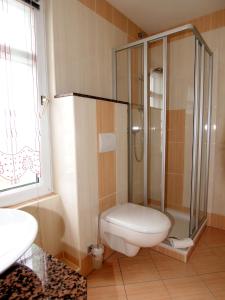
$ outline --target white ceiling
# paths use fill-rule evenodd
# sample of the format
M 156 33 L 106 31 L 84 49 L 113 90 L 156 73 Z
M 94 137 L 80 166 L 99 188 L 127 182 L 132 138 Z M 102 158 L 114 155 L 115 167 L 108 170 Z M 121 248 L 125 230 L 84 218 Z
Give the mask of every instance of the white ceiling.
M 212 12 L 223 9 L 225 8 L 225 0 L 106 0 L 115 7 L 149 34 L 159 32 L 171 28 L 189 21 L 189 20 L 205 15 L 209 14 Z

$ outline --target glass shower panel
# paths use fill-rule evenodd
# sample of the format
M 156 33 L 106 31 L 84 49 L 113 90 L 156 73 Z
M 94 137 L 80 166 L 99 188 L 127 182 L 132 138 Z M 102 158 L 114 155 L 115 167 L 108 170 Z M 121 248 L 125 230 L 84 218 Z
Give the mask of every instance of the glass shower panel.
M 129 197 L 131 202 L 140 204 L 144 204 L 144 103 L 143 99 L 144 95 L 144 76 L 143 72 L 144 68 L 143 45 L 139 45 L 141 46 L 131 48 L 129 54 L 129 66 L 130 74 L 129 78 L 130 82 L 129 86 L 130 102 L 129 108 L 130 128 L 130 134 L 129 138 L 130 142 L 130 171 L 129 169 L 130 182 L 129 187 L 130 185 Z
M 198 224 L 200 225 L 205 218 L 206 218 L 207 206 L 207 189 L 208 185 L 207 181 L 208 161 L 207 151 L 208 147 L 208 134 L 209 126 L 208 122 L 209 104 L 209 91 L 210 69 L 210 58 L 207 52 L 205 50 L 204 57 L 204 66 L 202 66 L 204 71 L 203 76 L 203 96 L 202 119 L 202 124 L 201 128 L 202 130 L 201 153 L 200 176 L 199 197 L 198 201 L 199 201 Z
M 200 113 L 200 104 L 201 94 L 200 92 L 201 82 L 202 54 L 202 47 L 198 39 L 195 39 L 195 71 L 194 75 L 195 79 L 195 94 L 194 121 L 193 138 L 194 136 L 193 153 L 193 160 L 192 167 L 193 165 L 192 174 L 192 188 L 191 209 L 191 213 L 190 215 L 191 219 L 189 232 L 191 237 L 195 233 L 198 228 L 198 211 L 199 207 L 198 194 L 198 171 L 199 151 L 200 139 L 199 141 L 200 133 L 199 127 Z
M 128 72 L 129 74 L 128 63 L 128 49 L 123 50 L 119 51 L 116 54 L 116 99 L 122 101 L 128 102 L 129 98 L 129 79 Z
M 168 82 L 167 112 L 166 165 L 166 184 L 165 203 L 166 211 L 170 216 L 174 223 L 170 235 L 179 238 L 185 238 L 189 236 L 190 211 L 191 199 L 192 176 L 193 146 L 193 132 L 194 128 L 193 124 L 194 114 L 194 93 L 195 43 L 195 39 L 193 36 L 183 37 L 171 36 L 168 41 Z
M 152 207 L 156 208 L 160 210 L 161 206 L 162 172 L 162 128 L 163 106 L 163 40 L 158 41 L 149 43 L 148 48 L 148 74 L 149 88 L 148 111 L 148 185 L 147 183 L 148 188 L 147 192 L 148 200 L 148 204 Z

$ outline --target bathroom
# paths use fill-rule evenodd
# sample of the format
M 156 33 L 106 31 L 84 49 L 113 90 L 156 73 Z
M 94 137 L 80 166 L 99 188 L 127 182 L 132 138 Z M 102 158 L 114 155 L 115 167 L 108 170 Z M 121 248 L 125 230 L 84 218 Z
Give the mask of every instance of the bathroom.
M 1 198 L 0 236 L 2 241 L 11 235 L 16 236 L 8 243 L 16 248 L 23 247 L 24 232 L 33 226 L 33 238 L 27 251 L 21 249 L 15 260 L 1 271 L 6 260 L 2 258 L 8 250 L 0 245 L 0 298 L 7 299 L 114 299 L 225 299 L 225 195 L 223 191 L 225 179 L 225 119 L 224 88 L 225 68 L 225 0 L 185 1 L 153 1 L 121 0 L 2 0 L 0 8 L 0 88 L 1 92 L 0 111 L 0 178 Z M 141 237 L 137 244 L 126 244 L 109 236 L 106 231 L 117 230 L 111 225 L 115 220 L 115 208 L 126 208 L 116 221 L 120 228 L 120 233 L 127 237 L 132 231 L 126 231 L 122 225 L 129 221 L 126 214 L 132 210 L 132 219 L 129 228 L 145 225 L 156 230 L 166 226 L 158 241 Z M 5 215 L 12 211 L 28 218 L 31 225 L 21 230 L 9 222 L 15 222 Z M 102 251 L 101 244 L 105 244 L 103 260 L 97 267 L 93 249 Z M 24 286 L 20 290 L 21 269 L 24 277 Z M 152 222 L 151 214 L 156 214 L 158 223 Z M 180 248 L 172 247 L 179 242 L 184 243 Z M 52 270 L 56 278 L 50 278 Z M 112 215 L 107 214 L 111 208 Z

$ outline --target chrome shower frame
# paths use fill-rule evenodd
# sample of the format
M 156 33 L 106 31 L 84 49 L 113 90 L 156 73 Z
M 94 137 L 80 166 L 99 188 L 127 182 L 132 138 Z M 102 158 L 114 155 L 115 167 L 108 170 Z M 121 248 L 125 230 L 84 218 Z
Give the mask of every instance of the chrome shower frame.
M 144 205 L 148 206 L 148 199 L 147 195 L 148 187 L 148 126 L 149 119 L 148 112 L 148 92 L 149 88 L 148 75 L 148 44 L 159 40 L 163 42 L 163 83 L 162 136 L 162 161 L 161 170 L 162 174 L 161 191 L 161 211 L 165 211 L 165 182 L 166 178 L 165 174 L 166 166 L 166 119 L 167 97 L 167 81 L 168 51 L 167 47 L 168 43 L 168 37 L 175 34 L 187 31 L 192 32 L 195 37 L 197 52 L 200 48 L 202 52 L 201 59 L 198 54 L 195 55 L 195 72 L 194 115 L 193 148 L 192 163 L 192 181 L 191 188 L 190 213 L 191 223 L 190 221 L 189 235 L 193 237 L 197 232 L 202 223 L 206 221 L 206 216 L 199 225 L 198 214 L 199 207 L 197 199 L 199 192 L 199 157 L 201 154 L 201 137 L 202 133 L 198 134 L 198 132 L 202 132 L 201 113 L 199 118 L 199 108 L 202 113 L 203 97 L 203 77 L 204 71 L 201 67 L 204 60 L 204 50 L 209 54 L 210 63 L 209 80 L 208 118 L 207 147 L 207 164 L 206 168 L 207 172 L 207 183 L 208 179 L 210 150 L 211 112 L 212 108 L 212 84 L 213 62 L 213 54 L 201 35 L 197 29 L 192 24 L 188 24 L 136 41 L 115 49 L 113 49 L 113 93 L 114 99 L 117 99 L 117 94 L 116 77 L 117 69 L 116 54 L 121 51 L 128 50 L 128 87 L 129 117 L 128 132 L 129 148 L 132 149 L 131 127 L 132 123 L 131 116 L 131 49 L 138 46 L 143 46 L 144 62 L 144 141 Z M 128 172 L 129 176 L 128 180 L 129 186 L 128 196 L 130 200 L 132 193 L 132 154 L 129 149 L 128 164 L 129 168 Z M 205 186 L 205 194 L 207 200 L 208 190 L 208 183 Z

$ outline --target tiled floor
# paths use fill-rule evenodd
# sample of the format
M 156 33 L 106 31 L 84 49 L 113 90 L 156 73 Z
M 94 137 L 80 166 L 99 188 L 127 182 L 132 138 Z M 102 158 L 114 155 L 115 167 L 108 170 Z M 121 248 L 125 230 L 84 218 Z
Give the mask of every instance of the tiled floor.
M 132 258 L 128 258 L 118 253 L 113 254 L 104 264 L 101 270 L 92 272 L 88 278 L 88 300 L 184 300 L 206 300 L 210 299 L 225 300 L 225 231 L 208 227 L 202 236 L 197 246 L 188 263 L 185 264 L 169 257 L 158 253 L 150 249 L 141 249 L 137 256 Z

